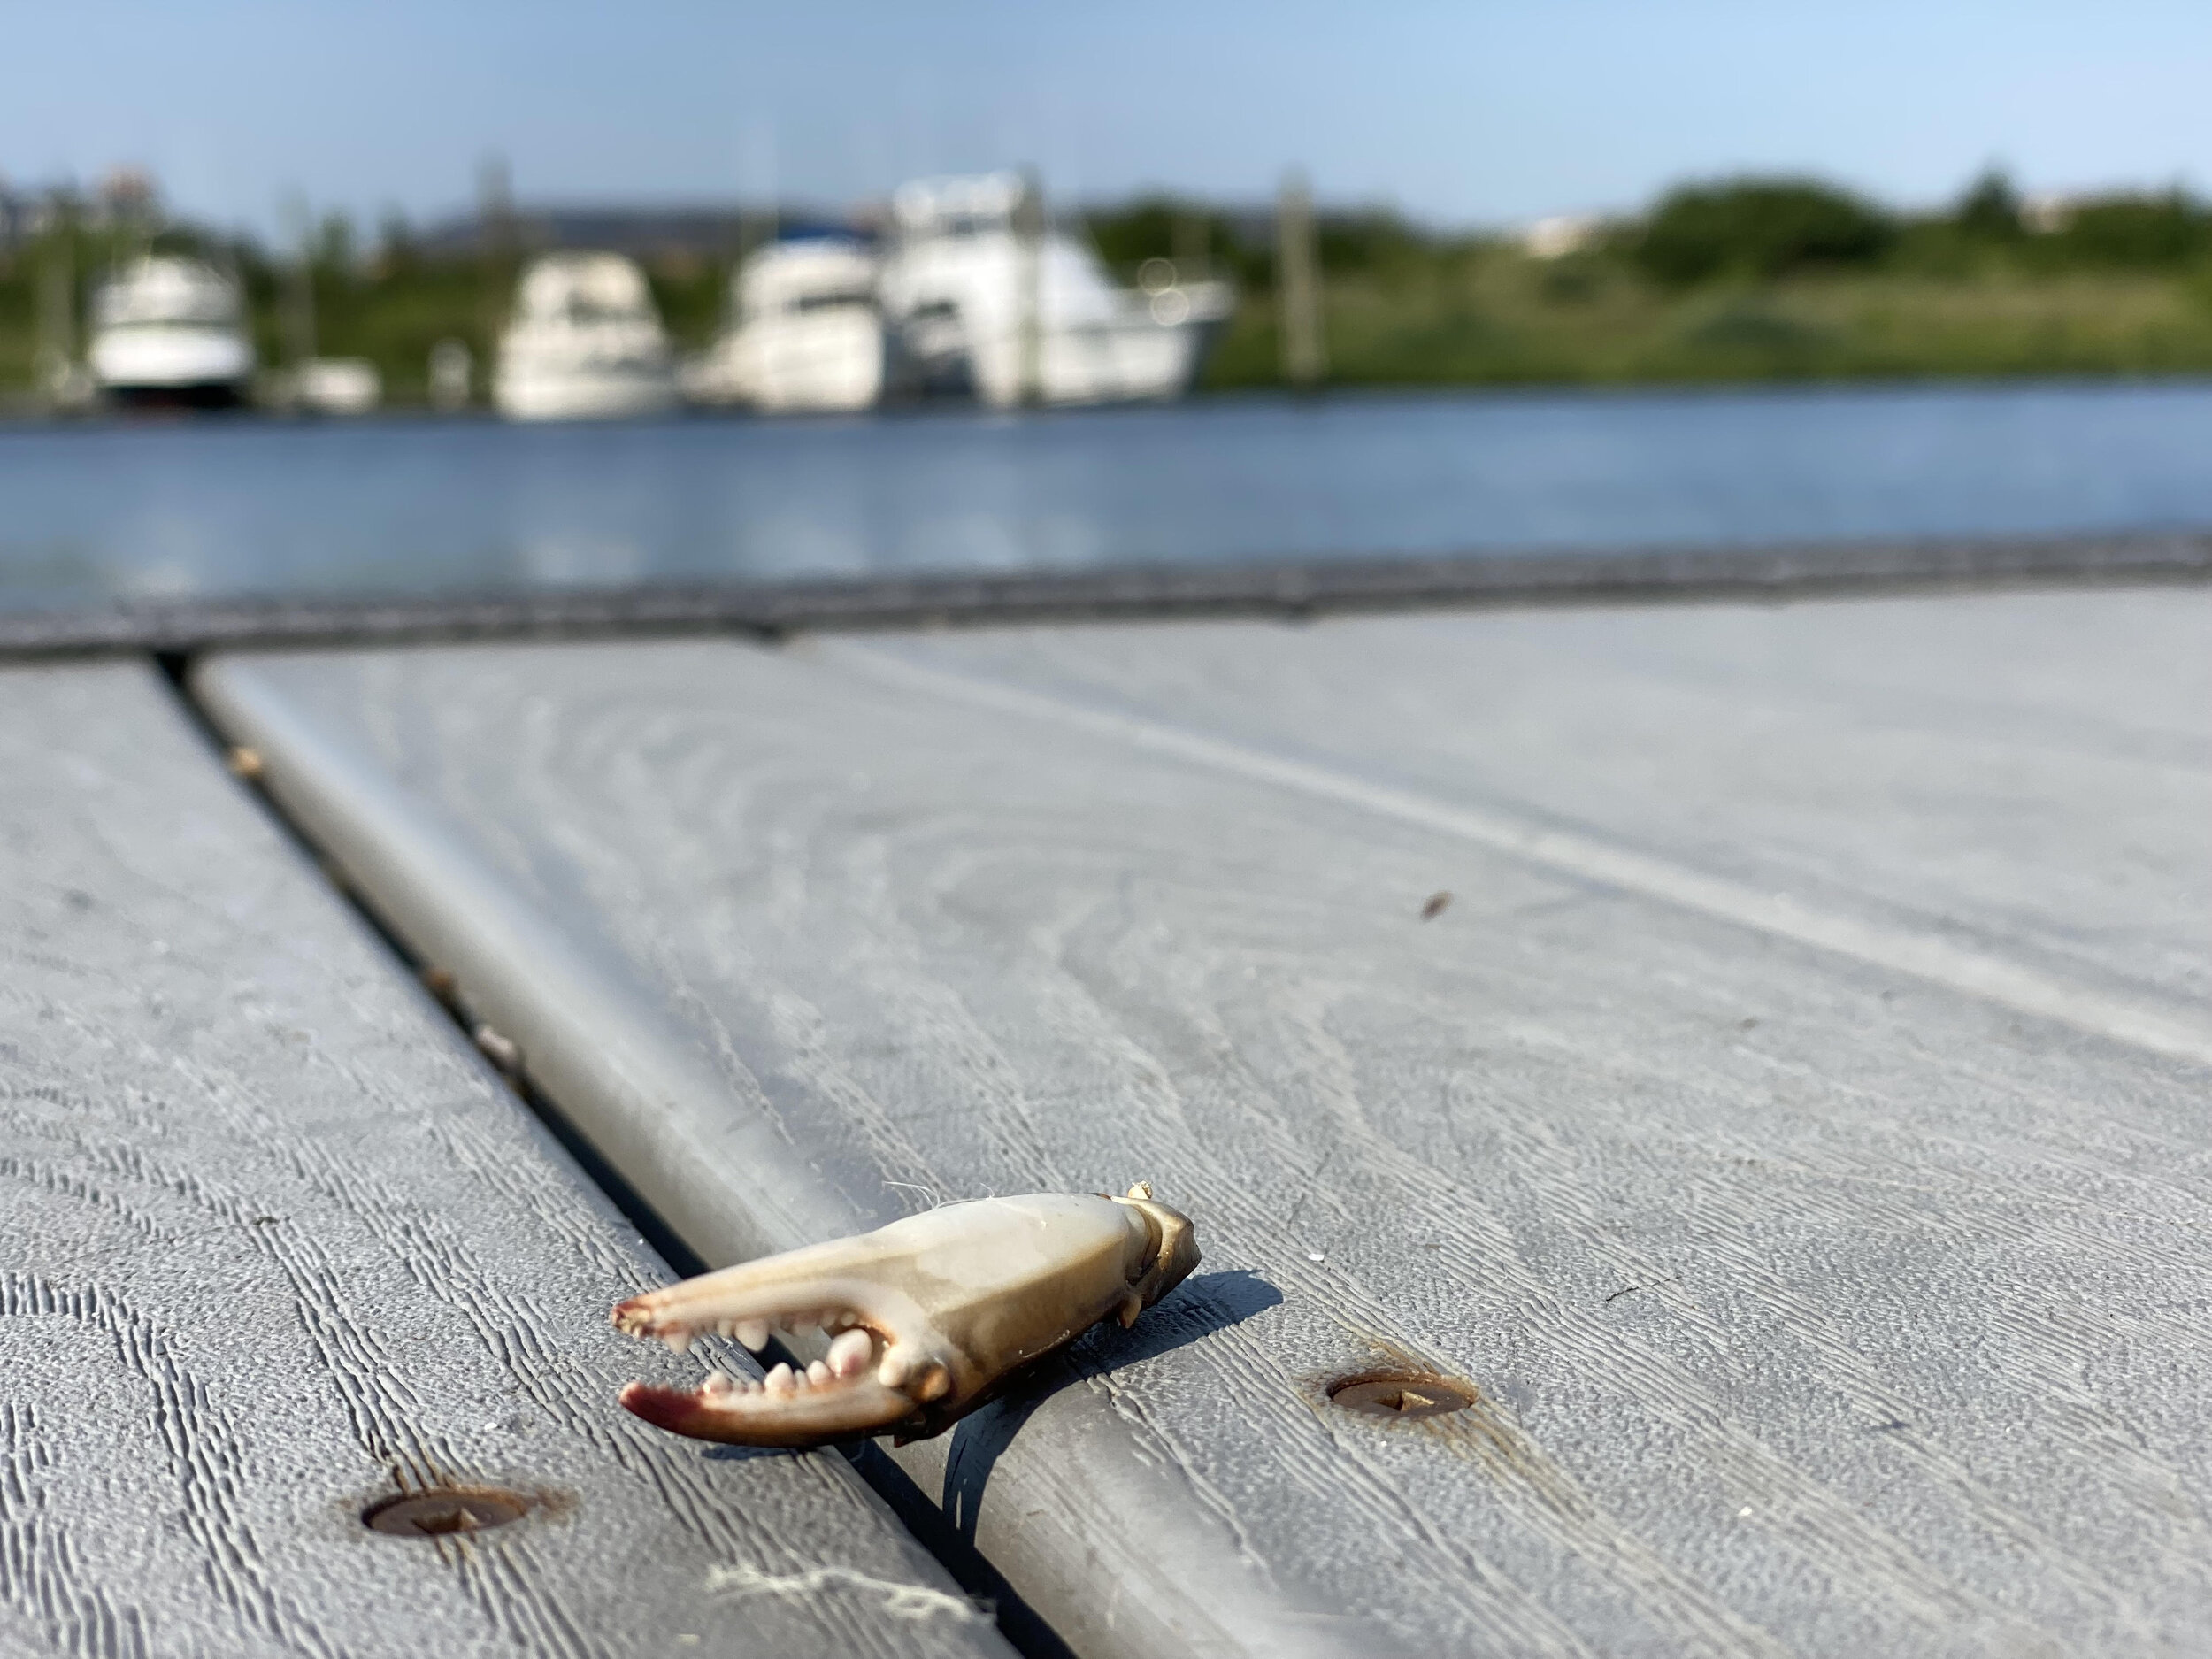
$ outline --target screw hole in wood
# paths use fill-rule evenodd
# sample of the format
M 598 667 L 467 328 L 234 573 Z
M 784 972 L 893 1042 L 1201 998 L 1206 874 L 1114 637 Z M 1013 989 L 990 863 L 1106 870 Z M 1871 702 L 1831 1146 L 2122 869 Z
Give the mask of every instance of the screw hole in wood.
M 1347 1409 L 1390 1420 L 1407 1421 L 1444 1415 L 1467 1409 L 1477 1402 L 1477 1392 L 1469 1385 L 1430 1372 L 1394 1371 L 1365 1372 L 1332 1383 L 1327 1391 L 1330 1402 Z
M 362 1520 L 373 1531 L 393 1536 L 437 1538 L 472 1533 L 506 1525 L 521 1518 L 533 1507 L 530 1498 L 511 1491 L 483 1487 L 451 1487 L 409 1493 L 381 1501 L 364 1511 Z

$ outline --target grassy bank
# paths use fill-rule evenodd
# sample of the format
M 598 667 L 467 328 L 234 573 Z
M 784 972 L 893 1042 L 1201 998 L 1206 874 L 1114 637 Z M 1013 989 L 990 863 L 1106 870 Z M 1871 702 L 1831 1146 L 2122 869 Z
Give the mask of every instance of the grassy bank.
M 1908 274 L 1816 273 L 1671 293 L 1614 270 L 1581 272 L 1504 254 L 1477 256 L 1420 276 L 1352 274 L 1328 282 L 1324 304 L 1331 382 L 1353 385 L 1613 384 L 1936 377 L 2212 373 L 2212 299 L 2200 284 L 2160 273 L 1985 274 L 1940 279 Z M 1263 290 L 1248 296 L 1205 377 L 1222 389 L 1278 384 L 1280 349 L 1272 294 Z

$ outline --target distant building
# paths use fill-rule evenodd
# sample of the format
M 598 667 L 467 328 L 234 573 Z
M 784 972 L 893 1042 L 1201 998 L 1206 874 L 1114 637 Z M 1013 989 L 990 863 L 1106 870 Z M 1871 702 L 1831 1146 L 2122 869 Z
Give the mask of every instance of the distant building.
M 1524 250 L 1532 258 L 1549 260 L 1587 250 L 1595 245 L 1602 231 L 1602 221 L 1595 215 L 1559 215 L 1539 219 L 1521 232 L 1520 242 Z
M 2026 196 L 2021 200 L 2020 217 L 2022 224 L 2033 234 L 2052 234 L 2063 231 L 2075 215 L 2084 198 L 2078 195 L 2056 192 L 2041 192 Z

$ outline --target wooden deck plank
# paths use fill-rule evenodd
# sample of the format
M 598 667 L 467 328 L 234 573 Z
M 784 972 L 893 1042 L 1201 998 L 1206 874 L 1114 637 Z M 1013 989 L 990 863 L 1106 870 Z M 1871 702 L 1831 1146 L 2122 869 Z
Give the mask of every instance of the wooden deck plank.
M 373 937 L 234 782 L 150 667 L 109 664 L 0 672 L 0 834 L 10 877 L 0 891 L 0 1650 L 22 1655 L 494 1655 L 1004 1653 L 994 1632 L 836 1456 L 718 1459 L 636 1425 L 613 1402 L 626 1376 L 696 1370 L 618 1339 L 605 1320 L 611 1301 L 667 1273 Z M 519 1523 L 461 1540 L 379 1535 L 360 1517 L 379 1497 L 445 1483 L 492 1485 L 540 1500 Z
M 1200 1220 L 1202 1276 L 1133 1332 L 1092 1338 L 1059 1388 L 992 1409 L 936 1448 L 946 1502 L 1012 1580 L 1084 1652 L 1354 1650 L 1394 1638 L 1410 1651 L 1991 1652 L 2187 1650 L 2212 1616 L 2212 1365 L 2191 1312 L 2212 1294 L 2212 1134 L 2194 1063 L 1389 811 L 1371 787 L 1319 792 L 1125 725 L 1071 718 L 887 640 L 764 650 L 729 644 L 485 649 L 223 659 L 197 681 L 219 721 L 266 754 L 273 788 L 401 928 L 456 968 L 564 1102 L 708 1256 L 949 1195 L 1152 1179 Z M 1358 1419 L 1321 1402 L 1318 1385 L 1399 1355 L 1471 1379 L 1485 1403 L 1425 1427 Z M 759 1199 L 739 1158 L 765 1133 L 786 1145 Z M 601 1020 L 614 1061 L 581 1051 L 577 1018 Z M 1429 924 L 1420 901 L 1443 887 L 1459 898 Z
M 1781 605 L 1732 604 L 1394 616 L 1292 626 L 1246 624 L 1011 629 L 885 636 L 856 649 L 1040 693 L 1081 716 L 1125 717 L 1484 816 L 1532 838 L 1586 836 L 1640 849 L 1708 879 L 1993 958 L 2212 1035 L 2212 591 L 2177 587 L 2068 593 L 1964 595 Z

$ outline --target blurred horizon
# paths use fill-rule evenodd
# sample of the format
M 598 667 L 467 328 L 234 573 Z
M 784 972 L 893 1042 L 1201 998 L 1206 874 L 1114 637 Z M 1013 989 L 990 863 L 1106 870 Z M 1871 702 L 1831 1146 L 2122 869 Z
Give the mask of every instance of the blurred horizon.
M 375 11 L 237 0 L 176 12 L 125 0 L 12 18 L 17 61 L 42 65 L 0 106 L 0 180 L 18 191 L 89 186 L 117 167 L 146 169 L 179 216 L 268 237 L 295 194 L 366 226 L 396 212 L 417 224 L 471 211 L 484 157 L 504 160 L 516 201 L 532 204 L 855 203 L 920 174 L 1032 165 L 1057 199 L 1095 203 L 1163 192 L 1225 202 L 1265 202 L 1286 165 L 1305 168 L 1323 202 L 1384 205 L 1430 225 L 1506 227 L 1562 213 L 1628 213 L 1681 181 L 1750 174 L 1815 176 L 1904 207 L 1930 207 L 1994 165 L 2030 194 L 2202 188 L 2212 176 L 2212 112 L 2200 89 L 2212 59 L 2212 11 L 2174 4 L 1867 6 L 1824 17 L 1708 1 L 1651 12 L 1611 0 L 1508 13 L 1414 4 L 1361 18 L 1310 6 L 1127 7 L 1092 16 L 968 3 L 921 13 L 868 4 L 841 10 L 832 27 L 777 10 L 715 11 L 691 1 L 621 12 L 567 0 L 452 10 L 406 1 Z

